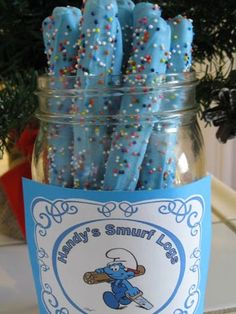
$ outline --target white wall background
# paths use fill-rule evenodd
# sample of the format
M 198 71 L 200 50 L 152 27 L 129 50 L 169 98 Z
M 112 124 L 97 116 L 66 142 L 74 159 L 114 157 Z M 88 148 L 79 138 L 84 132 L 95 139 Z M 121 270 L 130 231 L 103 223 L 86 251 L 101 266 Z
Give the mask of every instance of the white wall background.
M 215 135 L 218 128 L 213 127 L 209 127 L 205 128 L 204 122 L 200 122 L 204 138 L 206 150 L 208 171 L 228 185 L 236 190 L 236 139 L 230 140 L 225 144 L 220 144 Z M 199 79 L 201 76 L 201 72 L 203 76 L 207 67 L 210 64 L 206 62 L 202 64 L 196 64 L 196 69 Z M 229 67 L 229 61 L 226 57 L 224 60 L 215 60 L 215 64 L 216 63 L 224 64 L 224 69 L 226 73 L 228 73 Z M 236 56 L 235 54 L 233 69 L 236 69 Z M 210 67 L 211 72 L 214 76 L 214 67 Z
M 236 190 L 236 139 L 230 140 L 225 144 L 221 144 L 216 138 L 215 133 L 216 135 L 217 128 L 213 127 L 209 127 L 205 128 L 204 126 L 204 122 L 200 122 L 205 143 L 206 152 L 207 160 L 207 167 L 208 171 L 222 181 Z

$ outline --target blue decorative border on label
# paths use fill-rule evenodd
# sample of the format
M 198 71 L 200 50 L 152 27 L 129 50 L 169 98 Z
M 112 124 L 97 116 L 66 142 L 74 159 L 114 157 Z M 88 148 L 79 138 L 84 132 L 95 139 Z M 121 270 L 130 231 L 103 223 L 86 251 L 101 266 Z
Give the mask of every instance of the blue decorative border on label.
M 161 191 L 141 192 L 130 193 L 126 192 L 98 192 L 73 190 L 43 185 L 24 179 L 24 191 L 26 215 L 27 236 L 39 303 L 40 313 L 51 312 L 66 314 L 78 312 L 88 314 L 85 310 L 72 300 L 63 286 L 58 271 L 56 256 L 61 241 L 71 232 L 82 226 L 88 226 L 92 223 L 99 222 L 115 222 L 115 221 L 144 224 L 166 234 L 172 241 L 177 249 L 181 266 L 178 280 L 173 292 L 162 306 L 155 310 L 153 314 L 162 313 L 174 299 L 185 277 L 186 258 L 189 262 L 189 272 L 194 274 L 195 282 L 191 283 L 186 291 L 186 295 L 178 306 L 170 313 L 177 314 L 193 313 L 202 314 L 206 281 L 206 270 L 209 258 L 210 237 L 210 179 L 207 177 L 194 183 L 180 188 Z M 187 255 L 180 240 L 170 230 L 151 222 L 150 217 L 145 220 L 140 220 L 149 207 L 154 208 L 153 212 L 160 217 L 171 219 L 171 224 L 182 225 L 189 230 L 189 236 L 198 240 L 194 242 L 199 244 Z M 61 302 L 60 298 L 54 290 L 55 282 L 46 281 L 47 273 L 53 273 L 59 287 L 68 303 L 65 307 L 65 301 Z M 51 250 L 43 246 L 41 239 L 47 239 L 54 228 L 56 231 Z M 87 219 L 84 207 L 92 208 L 95 219 Z M 72 217 L 81 218 L 82 223 L 76 224 Z M 69 304 L 77 311 L 71 312 Z M 200 191 L 196 195 L 194 191 Z

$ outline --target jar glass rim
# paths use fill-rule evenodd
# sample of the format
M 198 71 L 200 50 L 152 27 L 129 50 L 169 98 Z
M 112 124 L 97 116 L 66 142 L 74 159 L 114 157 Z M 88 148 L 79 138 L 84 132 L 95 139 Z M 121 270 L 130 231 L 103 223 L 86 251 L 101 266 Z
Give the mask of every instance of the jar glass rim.
M 38 77 L 38 89 L 36 93 L 39 97 L 39 109 L 36 115 L 40 120 L 55 120 L 62 123 L 77 123 L 80 121 L 106 123 L 111 120 L 116 120 L 121 121 L 126 119 L 135 123 L 136 120 L 142 120 L 146 121 L 167 118 L 171 116 L 173 118 L 183 114 L 188 114 L 193 115 L 198 109 L 195 100 L 195 86 L 197 85 L 196 71 L 161 75 L 153 73 L 147 75 L 143 74 L 95 76 L 91 75 L 79 77 L 73 76 L 63 76 L 58 79 L 46 74 Z M 120 104 L 125 103 L 125 108 Z M 98 102 L 99 106 L 93 106 Z
M 198 83 L 195 70 L 188 72 L 160 74 L 155 73 L 143 74 L 135 73 L 137 74 L 119 75 L 84 75 L 79 77 L 77 76 L 63 76 L 55 78 L 54 76 L 48 74 L 44 74 L 38 77 L 38 88 L 36 94 L 45 93 L 56 91 L 61 91 L 70 90 L 74 93 L 83 91 L 84 90 L 89 91 L 104 90 L 113 89 L 111 90 L 120 89 L 129 89 L 133 88 L 137 89 L 145 87 L 146 88 L 150 88 L 155 90 L 162 89 L 175 89 L 187 87 L 196 86 Z

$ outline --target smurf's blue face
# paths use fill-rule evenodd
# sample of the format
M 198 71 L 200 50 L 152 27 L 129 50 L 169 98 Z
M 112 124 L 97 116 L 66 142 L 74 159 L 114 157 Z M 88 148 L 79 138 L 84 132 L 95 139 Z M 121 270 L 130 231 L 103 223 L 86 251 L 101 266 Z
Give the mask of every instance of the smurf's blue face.
M 130 271 L 127 271 L 125 267 L 122 263 L 114 263 L 104 268 L 104 271 L 110 278 L 118 280 L 125 280 L 133 278 L 135 276 L 134 272 Z

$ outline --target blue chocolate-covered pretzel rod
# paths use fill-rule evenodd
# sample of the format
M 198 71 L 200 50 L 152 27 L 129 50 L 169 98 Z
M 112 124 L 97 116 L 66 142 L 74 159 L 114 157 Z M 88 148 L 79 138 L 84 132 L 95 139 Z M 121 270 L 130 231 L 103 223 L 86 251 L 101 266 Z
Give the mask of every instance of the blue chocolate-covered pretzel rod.
M 171 28 L 171 58 L 167 69 L 167 73 L 179 73 L 186 72 L 190 71 L 192 64 L 192 45 L 194 33 L 193 30 L 193 21 L 181 15 L 179 15 L 174 18 L 169 20 L 168 23 Z
M 120 114 L 123 117 L 116 129 L 114 133 L 110 152 L 106 168 L 104 183 L 104 190 L 135 190 L 138 181 L 140 170 L 153 127 L 152 118 L 150 123 L 142 121 L 145 114 L 150 116 L 158 110 L 160 102 L 158 94 L 154 92 L 150 93 L 150 86 L 156 85 L 155 81 L 157 74 L 165 73 L 169 55 L 171 36 L 170 27 L 161 17 L 161 12 L 159 7 L 150 3 L 138 3 L 134 10 L 134 27 L 132 47 L 132 53 L 128 62 L 127 79 L 125 86 L 131 91 L 124 94 L 121 105 Z
M 165 124 L 163 121 L 156 125 L 149 142 L 140 174 L 139 187 L 141 189 L 156 189 L 172 187 L 176 181 L 176 167 L 177 163 L 175 150 L 177 138 L 179 120 L 173 119 L 173 122 L 169 119 Z M 167 22 L 171 28 L 171 58 L 167 70 L 167 81 L 171 79 L 171 74 L 173 74 L 172 78 L 180 80 L 185 76 L 177 75 L 189 71 L 192 63 L 192 51 L 193 31 L 192 20 L 186 18 L 186 17 L 179 15 Z M 159 110 L 159 112 L 181 110 L 186 101 L 185 92 L 183 89 L 172 89 L 165 93 Z M 173 77 L 176 73 L 176 78 Z
M 103 96 L 102 92 L 109 82 L 109 78 L 114 75 L 120 75 L 122 63 L 122 36 L 120 24 L 117 17 L 118 13 L 117 1 L 113 0 L 87 0 L 85 4 L 83 19 L 81 27 L 81 35 L 79 43 L 78 65 L 77 76 L 79 90 L 84 90 L 83 99 L 78 102 L 78 110 L 79 116 L 84 118 L 84 124 L 76 124 L 74 131 L 74 158 L 73 162 L 74 168 L 74 185 L 79 188 L 88 189 L 101 189 L 105 170 L 105 153 L 108 151 L 110 143 L 106 124 L 101 124 L 101 117 L 109 115 L 112 111 L 110 98 Z M 89 96 L 94 88 L 97 92 L 97 95 Z M 97 125 L 96 121 L 91 124 L 91 115 L 95 119 L 97 116 Z
M 42 23 L 43 35 L 46 55 L 47 55 L 50 79 L 50 88 L 57 90 L 63 88 L 63 84 L 60 80 L 61 77 L 71 75 L 75 75 L 76 69 L 75 70 L 77 52 L 76 43 L 79 37 L 79 26 L 81 18 L 81 12 L 78 8 L 72 7 L 56 7 L 53 11 L 52 16 L 46 18 Z M 50 123 L 48 126 L 48 134 L 47 138 L 48 142 L 48 157 L 49 174 L 48 183 L 55 185 L 68 186 L 72 186 L 73 182 L 73 179 L 71 171 L 71 166 L 73 146 L 73 130 L 71 126 L 64 124 L 60 124 L 55 122 L 55 124 Z M 68 113 L 71 109 L 71 101 L 62 97 L 56 98 L 51 97 L 48 102 L 49 110 L 53 113 Z M 73 86 L 67 86 L 67 88 L 71 88 Z
M 131 49 L 133 30 L 133 12 L 135 5 L 132 0 L 117 0 L 118 10 L 118 17 L 121 27 L 122 31 L 123 49 L 123 69 L 125 70 L 126 67 L 128 62 L 129 57 L 131 53 Z

